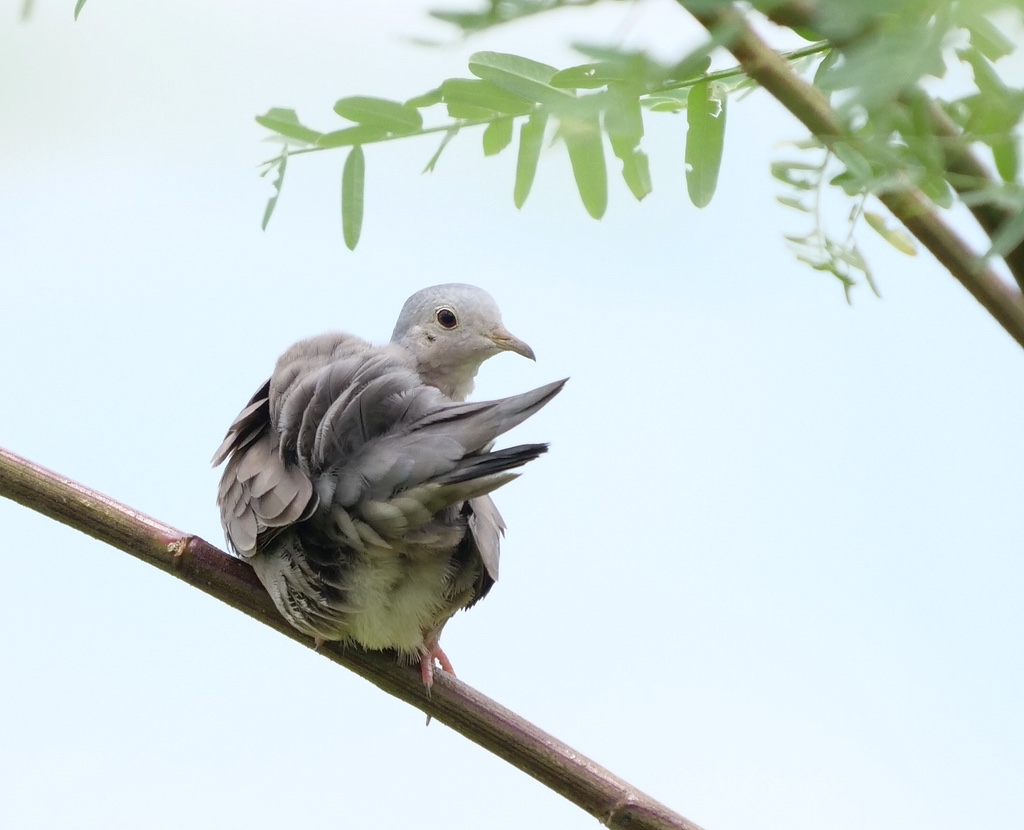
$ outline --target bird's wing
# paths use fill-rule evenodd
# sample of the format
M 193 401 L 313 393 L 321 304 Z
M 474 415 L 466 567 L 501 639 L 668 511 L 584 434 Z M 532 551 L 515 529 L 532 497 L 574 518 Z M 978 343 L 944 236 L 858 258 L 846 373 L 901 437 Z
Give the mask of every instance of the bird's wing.
M 254 396 L 232 424 L 224 441 L 212 459 L 215 466 L 227 460 L 227 465 L 221 479 L 217 499 L 226 536 L 230 547 L 242 556 L 249 556 L 255 551 L 257 540 L 269 532 L 289 526 L 309 516 L 316 505 L 311 481 L 300 469 L 284 460 L 278 451 L 277 434 L 270 428 L 269 380 Z
M 323 502 L 348 511 L 352 518 L 364 521 L 385 539 L 401 538 L 445 509 L 485 495 L 515 477 L 516 469 L 546 451 L 546 445 L 531 444 L 490 452 L 485 449 L 495 438 L 534 413 L 557 393 L 562 384 L 554 384 L 506 399 L 474 404 L 452 403 L 432 387 L 421 385 L 415 374 L 411 384 L 389 372 L 369 381 L 357 395 L 338 397 L 320 423 L 309 461 L 310 469 L 321 472 L 317 488 Z
M 499 575 L 500 542 L 506 528 L 503 518 L 489 495 L 485 495 L 469 501 L 470 513 L 468 523 L 470 534 L 490 578 L 496 582 Z
M 294 394 L 302 395 L 302 383 L 339 357 L 359 353 L 371 347 L 366 342 L 350 335 L 336 334 L 306 340 L 290 348 L 279 360 L 273 376 L 258 390 L 235 420 L 213 458 L 214 467 L 227 461 L 218 492 L 218 505 L 229 546 L 242 556 L 250 556 L 255 552 L 257 541 L 309 517 L 319 504 L 311 478 L 282 443 L 292 436 L 280 426 L 280 404 Z
M 429 523 L 439 511 L 485 495 L 517 475 L 513 470 L 544 452 L 546 445 L 528 445 L 486 453 L 488 443 L 538 410 L 562 388 L 563 381 L 508 398 L 480 403 L 453 403 L 434 387 L 425 385 L 399 349 L 376 347 L 348 335 L 326 335 L 297 343 L 279 361 L 263 397 L 258 394 L 237 419 L 216 458 L 229 458 L 220 493 L 222 518 L 233 546 L 244 553 L 253 549 L 258 535 L 312 516 L 358 548 L 369 542 L 388 544 Z M 496 525 L 489 512 L 480 532 L 488 541 L 494 535 L 486 525 Z

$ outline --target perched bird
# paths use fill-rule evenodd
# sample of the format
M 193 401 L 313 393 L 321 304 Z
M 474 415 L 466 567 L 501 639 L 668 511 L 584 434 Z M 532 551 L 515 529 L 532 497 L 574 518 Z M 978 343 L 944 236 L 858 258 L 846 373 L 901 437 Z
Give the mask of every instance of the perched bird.
M 505 525 L 488 494 L 518 476 L 517 469 L 547 450 L 547 444 L 529 444 L 493 451 L 493 440 L 540 409 L 560 391 L 565 380 L 501 400 L 465 403 L 482 361 L 505 350 L 534 359 L 533 349 L 507 331 L 492 296 L 472 285 L 447 284 L 420 290 L 405 302 L 389 344 L 378 347 L 347 333 L 326 334 L 296 343 L 281 356 L 272 375 L 234 421 L 213 459 L 214 467 L 227 460 L 217 498 L 228 543 L 235 552 L 250 563 L 287 622 L 320 642 L 332 640 L 351 642 L 368 649 L 396 649 L 404 660 L 418 660 L 424 685 L 431 687 L 435 660 L 449 673 L 453 667 L 438 643 L 442 629 L 455 612 L 484 598 L 498 577 L 499 544 Z

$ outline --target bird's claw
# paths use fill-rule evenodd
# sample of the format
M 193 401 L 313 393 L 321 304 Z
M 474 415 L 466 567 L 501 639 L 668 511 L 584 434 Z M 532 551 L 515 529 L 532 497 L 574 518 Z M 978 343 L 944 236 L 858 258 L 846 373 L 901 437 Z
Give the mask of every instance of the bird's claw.
M 444 672 L 455 676 L 455 672 L 451 662 L 437 642 L 430 644 L 420 658 L 420 669 L 422 681 L 429 695 L 433 682 L 435 660 Z

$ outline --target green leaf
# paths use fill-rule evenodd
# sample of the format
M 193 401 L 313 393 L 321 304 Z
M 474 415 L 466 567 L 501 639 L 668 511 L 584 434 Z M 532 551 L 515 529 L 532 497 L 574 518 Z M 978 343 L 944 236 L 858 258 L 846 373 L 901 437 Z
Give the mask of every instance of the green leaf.
M 76 5 L 74 11 L 74 20 L 77 21 L 78 17 L 84 6 L 87 0 L 77 0 Z
M 497 114 L 492 110 L 467 104 L 456 102 L 446 104 L 448 115 L 452 118 L 460 120 L 483 121 L 493 118 Z
M 942 208 L 947 209 L 951 207 L 954 201 L 952 190 L 941 174 L 924 174 L 917 183 L 922 192 L 938 206 Z
M 688 128 L 685 152 L 687 189 L 692 203 L 700 209 L 710 203 L 716 188 L 722 157 L 726 116 L 726 98 L 719 84 L 703 82 L 692 87 L 687 98 L 687 114 Z
M 607 65 L 602 63 L 591 63 L 571 67 L 555 72 L 550 81 L 551 86 L 561 89 L 596 89 L 604 86 L 611 80 L 615 79 L 614 72 L 610 78 L 606 71 Z
M 397 134 L 409 134 L 422 129 L 422 116 L 416 107 L 385 99 L 365 96 L 353 96 L 338 100 L 334 106 L 334 111 L 340 116 L 362 125 L 376 127 Z
M 865 211 L 863 215 L 868 225 L 874 230 L 893 247 L 899 251 L 910 256 L 915 256 L 917 252 L 916 244 L 912 238 L 900 228 L 889 228 L 884 217 L 871 211 Z
M 1020 165 L 1019 147 L 1015 136 L 1009 134 L 1004 140 L 992 143 L 991 147 L 996 167 L 1002 179 L 1007 182 L 1015 182 Z
M 601 219 L 607 207 L 607 172 L 605 162 L 601 129 L 597 117 L 590 118 L 566 118 L 561 120 L 559 130 L 568 150 L 574 176 L 581 199 L 587 212 L 595 219 Z
M 784 143 L 792 146 L 796 149 L 801 150 L 824 150 L 825 146 L 819 138 L 811 136 L 803 139 L 789 141 Z
M 846 247 L 826 238 L 825 245 L 827 253 L 835 259 L 844 263 L 862 272 L 867 273 L 867 264 L 859 251 L 856 247 Z
M 431 17 L 454 25 L 464 30 L 467 35 L 487 28 L 496 22 L 490 12 L 462 12 L 443 10 L 434 10 L 427 12 Z
M 315 142 L 316 146 L 323 148 L 331 148 L 376 142 L 386 137 L 389 133 L 383 128 L 378 126 L 364 125 L 359 125 L 323 134 Z
M 973 134 L 980 140 L 990 145 L 998 143 L 1017 127 L 1024 113 L 1024 92 L 1006 86 L 989 61 L 979 50 L 972 47 L 957 51 L 957 55 L 965 62 L 971 65 L 978 93 L 961 99 L 952 105 L 951 116 L 960 120 L 965 132 Z
M 624 180 L 634 197 L 639 201 L 646 197 L 652 190 L 652 183 L 650 175 L 648 156 L 642 151 L 637 149 L 627 154 L 615 154 L 622 160 L 622 175 Z
M 428 162 L 423 171 L 424 173 L 433 172 L 443 151 L 459 131 L 459 127 L 451 127 L 446 132 L 438 148 Z
M 719 37 L 713 37 L 672 65 L 666 66 L 652 59 L 643 51 L 574 42 L 573 48 L 582 54 L 596 60 L 594 64 L 584 65 L 596 67 L 596 75 L 607 81 L 624 81 L 642 86 L 650 84 L 659 85 L 675 83 L 702 75 L 710 67 L 712 51 L 722 43 Z M 576 67 L 582 71 L 585 67 Z
M 554 67 L 515 55 L 493 52 L 477 52 L 470 57 L 469 66 L 470 71 L 479 78 L 492 82 L 503 89 L 527 100 L 545 104 L 556 107 L 576 97 L 564 90 L 553 87 L 550 82 L 556 71 Z
M 300 123 L 295 110 L 280 108 L 271 108 L 266 115 L 256 117 L 257 123 L 283 136 L 308 144 L 313 144 L 321 137 L 320 133 L 304 126 Z
M 944 101 L 940 100 L 936 102 L 959 127 L 963 128 L 970 116 L 970 111 L 969 107 L 964 100 L 959 99 L 951 101 Z
M 779 195 L 775 199 L 782 205 L 797 210 L 804 213 L 810 213 L 811 209 L 800 200 L 796 198 Z
M 918 165 L 930 175 L 941 177 L 945 174 L 945 154 L 942 141 L 934 132 L 932 114 L 932 102 L 924 95 L 912 94 L 907 102 L 896 102 L 890 108 L 892 130 L 899 133 L 906 145 L 905 151 L 897 145 L 894 149 L 899 156 L 908 154 L 912 157 L 903 163 L 911 170 Z M 883 119 L 879 118 L 877 123 L 883 123 Z
M 970 16 L 970 22 L 965 25 L 970 34 L 970 43 L 990 60 L 994 61 L 1013 52 L 1014 48 L 1014 43 L 988 19 L 979 13 Z M 961 11 L 968 11 L 962 7 Z
M 448 104 L 451 115 L 453 106 L 469 106 L 486 113 L 493 112 L 511 115 L 527 115 L 535 109 L 535 104 L 489 81 L 474 79 L 450 79 L 443 82 L 440 88 L 443 101 Z M 460 116 L 464 117 L 481 117 L 479 116 Z
M 819 171 L 823 168 L 821 163 L 785 160 L 771 163 L 772 174 L 778 177 L 788 171 Z
M 791 30 L 800 37 L 805 40 L 812 42 L 820 40 L 821 36 L 818 32 L 810 28 L 801 26 L 792 26 Z
M 600 53 L 606 55 L 608 59 L 571 67 L 557 72 L 550 80 L 551 86 L 563 89 L 595 89 L 613 82 L 623 82 L 643 88 L 676 83 L 704 73 L 710 65 L 710 55 L 688 56 L 672 67 L 665 66 L 651 59 L 643 52 L 608 50 L 601 49 Z
M 637 148 L 644 132 L 641 108 L 636 89 L 620 82 L 614 82 L 609 85 L 608 106 L 604 115 L 604 128 L 609 137 L 614 153 L 622 162 L 622 176 L 636 199 L 641 200 L 652 191 L 648 156 Z
M 287 154 L 283 154 L 278 164 L 275 165 L 277 172 L 277 176 L 272 184 L 275 190 L 274 194 L 269 198 L 263 216 L 261 227 L 264 232 L 268 225 L 276 206 L 283 184 L 288 159 Z M 265 171 L 263 175 L 269 171 Z
M 520 136 L 514 192 L 514 202 L 517 208 L 521 209 L 525 202 L 532 187 L 543 143 L 547 120 L 547 115 L 537 111 L 528 118 L 523 124 L 520 130 Z
M 641 85 L 648 81 L 664 81 L 669 71 L 667 66 L 651 58 L 641 49 L 624 49 L 620 47 L 601 44 L 581 43 L 573 43 L 572 48 L 586 56 L 593 59 L 594 63 L 584 64 L 594 68 L 608 81 L 627 81 Z
M 707 72 L 711 64 L 710 52 L 718 43 L 710 42 L 705 47 L 701 47 L 685 57 L 670 68 L 668 74 L 670 79 L 677 82 L 695 78 Z
M 492 1 L 485 4 L 484 11 L 469 12 L 442 10 L 429 12 L 430 16 L 462 28 L 464 35 L 469 35 L 510 21 L 540 13 L 562 6 L 591 5 L 595 0 L 502 0 L 498 2 Z
M 821 165 L 789 161 L 777 161 L 771 163 L 770 168 L 771 175 L 783 183 L 800 190 L 813 190 L 817 185 L 817 180 L 820 175 Z M 815 176 L 804 176 L 799 173 L 813 171 Z
M 985 92 L 962 99 L 959 103 L 967 108 L 968 116 L 964 125 L 965 132 L 972 134 L 982 141 L 989 143 L 994 139 L 998 140 L 1015 128 L 1024 113 L 1024 94 L 1016 90 L 1004 90 L 997 92 Z
M 436 88 L 428 92 L 410 99 L 405 102 L 405 107 L 413 107 L 419 109 L 435 105 L 442 102 L 442 94 L 440 88 Z
M 677 113 L 681 110 L 686 107 L 686 103 L 680 100 L 663 96 L 659 96 L 656 98 L 646 98 L 643 103 L 652 113 Z
M 483 133 L 483 148 L 485 157 L 498 154 L 511 143 L 513 131 L 513 120 L 510 116 L 490 122 Z
M 644 133 L 644 128 L 640 103 L 636 89 L 621 84 L 612 84 L 606 99 L 607 105 L 604 116 L 604 127 L 613 146 L 620 143 L 627 150 L 632 150 L 638 145 Z
M 341 207 L 343 235 L 346 246 L 353 251 L 360 237 L 364 208 L 365 162 L 362 146 L 356 144 L 349 153 L 343 169 L 341 191 Z
M 860 195 L 863 191 L 863 186 L 861 182 L 854 177 L 847 171 L 843 171 L 832 178 L 829 182 L 830 185 L 840 187 L 847 196 L 853 196 Z M 804 187 L 794 182 L 794 186 L 807 190 L 813 189 L 813 185 L 809 185 Z
M 986 258 L 994 255 L 999 256 L 1005 256 L 1019 246 L 1024 240 L 1024 210 L 1018 212 L 1008 220 L 992 238 L 992 244 L 990 250 L 985 254 Z
M 964 62 L 969 64 L 972 68 L 976 85 L 981 93 L 986 94 L 1000 95 L 1006 92 L 1006 86 L 988 59 L 977 49 L 969 47 L 957 50 L 956 54 Z
M 942 77 L 945 71 L 943 48 L 946 31 L 937 14 L 934 20 L 923 14 L 919 19 L 908 13 L 900 16 L 898 12 L 884 24 L 843 48 L 842 60 L 814 81 L 820 88 L 827 91 L 847 89 L 854 91 L 843 106 L 846 111 L 858 104 L 870 109 L 886 104 L 927 75 Z
M 842 142 L 837 142 L 832 149 L 837 158 L 843 163 L 854 180 L 864 186 L 873 178 L 873 171 L 870 163 L 866 157 L 849 144 Z
M 828 75 L 831 70 L 837 63 L 841 54 L 838 49 L 832 49 L 826 53 L 816 69 L 812 82 L 817 88 L 827 91 L 827 82 L 824 80 Z
M 677 62 L 670 70 L 670 77 L 676 81 L 688 80 L 692 78 L 697 78 L 707 72 L 711 64 L 711 55 L 720 47 L 728 48 L 734 41 L 746 24 L 743 19 L 717 25 L 710 37 Z
M 992 182 L 991 184 L 983 185 L 976 190 L 966 191 L 960 195 L 960 201 L 969 207 L 976 205 L 991 205 L 999 207 L 1008 212 L 1024 212 L 1024 192 L 1015 188 L 1004 188 L 1000 183 Z

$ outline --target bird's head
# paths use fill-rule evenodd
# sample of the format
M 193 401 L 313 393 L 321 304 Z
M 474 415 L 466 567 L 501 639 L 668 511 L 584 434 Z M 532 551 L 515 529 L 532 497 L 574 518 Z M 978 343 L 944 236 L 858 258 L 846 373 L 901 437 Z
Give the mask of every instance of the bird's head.
M 473 378 L 484 360 L 503 351 L 511 351 L 533 360 L 535 356 L 530 346 L 510 333 L 503 324 L 497 304 L 487 292 L 475 286 L 455 283 L 429 287 L 416 292 L 404 304 L 392 336 L 392 342 L 405 348 L 415 357 L 421 377 L 453 399 L 461 400 L 472 390 Z

